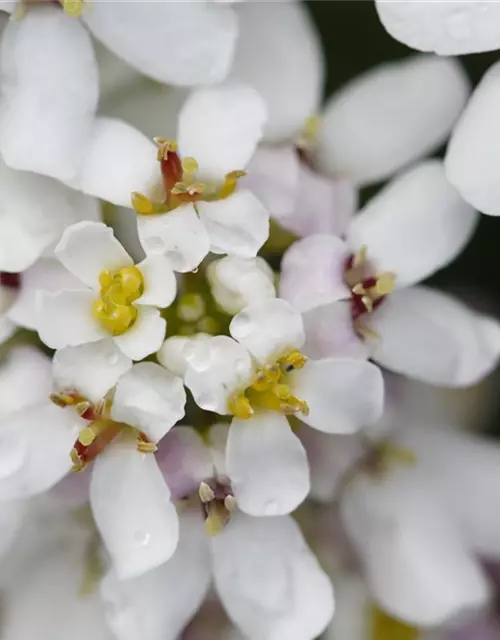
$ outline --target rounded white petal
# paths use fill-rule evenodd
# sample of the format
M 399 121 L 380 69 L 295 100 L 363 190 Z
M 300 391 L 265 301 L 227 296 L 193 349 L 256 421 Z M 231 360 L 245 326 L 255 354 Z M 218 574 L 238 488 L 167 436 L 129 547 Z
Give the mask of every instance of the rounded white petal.
M 305 337 L 301 315 L 285 300 L 277 298 L 249 306 L 234 317 L 230 324 L 230 332 L 234 339 L 240 343 L 261 363 L 266 363 L 285 354 L 289 351 L 300 348 L 304 343 Z
M 238 190 L 228 198 L 211 202 L 201 202 L 197 204 L 200 219 L 207 231 L 210 241 L 210 249 L 213 253 L 234 255 L 247 258 L 254 257 L 268 238 L 269 234 L 269 213 L 251 192 L 246 190 Z
M 183 629 L 201 605 L 209 586 L 211 575 L 210 557 L 208 544 L 199 514 L 187 511 L 179 515 L 180 532 L 177 549 L 169 561 L 154 569 L 133 579 L 119 580 L 114 572 L 108 573 L 101 584 L 101 596 L 105 604 L 107 621 L 117 640 L 176 640 Z
M 72 465 L 70 454 L 74 442 L 83 423 L 74 412 L 64 410 L 52 404 L 48 401 L 22 409 L 3 418 L 0 424 L 0 500 L 8 500 L 22 498 L 41 493 L 55 485 L 70 469 Z
M 8 317 L 4 315 L 5 316 L 0 316 L 0 344 L 4 343 L 12 337 L 16 331 L 17 327 Z
M 462 116 L 451 137 L 445 160 L 446 175 L 465 200 L 484 213 L 491 215 L 500 215 L 500 192 L 497 169 L 500 158 L 498 151 L 500 143 L 500 125 L 496 117 L 500 104 L 500 62 L 490 68 L 475 90 Z
M 350 254 L 348 246 L 338 237 L 331 235 L 318 235 L 309 236 L 295 243 L 287 250 L 282 259 L 279 292 L 280 296 L 286 300 L 302 313 L 320 306 L 350 297 L 350 291 L 344 280 L 346 262 Z
M 199 341 L 209 340 L 212 336 L 205 333 L 199 333 L 192 336 L 182 336 L 178 335 L 167 338 L 156 355 L 159 363 L 164 367 L 175 375 L 184 378 L 188 365 L 185 353 L 186 346 L 190 344 L 192 340 Z
M 140 72 L 162 83 L 188 86 L 197 84 L 218 82 L 224 78 L 229 67 L 238 31 L 236 17 L 230 7 L 218 6 L 203 0 L 199 2 L 129 2 L 123 5 L 97 0 L 91 10 L 84 12 L 83 18 L 93 35 L 115 53 Z
M 52 373 L 56 388 L 61 391 L 77 391 L 92 402 L 98 402 L 102 400 L 108 391 L 116 385 L 120 377 L 132 367 L 132 361 L 121 352 L 112 340 L 108 338 L 97 342 L 59 349 L 54 355 L 52 363 Z
M 157 151 L 155 145 L 136 129 L 124 121 L 113 118 L 100 117 L 95 119 L 88 144 L 85 151 L 80 172 L 75 180 L 70 182 L 70 186 L 119 206 L 131 207 L 131 194 L 134 190 L 145 194 L 151 191 L 159 179 L 159 168 L 156 158 Z
M 303 350 L 304 354 L 311 358 L 318 360 L 330 356 L 334 357 L 367 358 L 369 353 L 369 349 L 356 333 L 353 325 L 351 305 L 347 300 L 318 307 L 302 315 L 306 337 L 306 341 Z
M 303 369 L 289 373 L 292 387 L 296 396 L 307 403 L 309 407 L 309 415 L 300 415 L 300 419 L 307 424 L 326 433 L 352 433 L 375 422 L 381 417 L 384 404 L 384 387 L 382 374 L 377 366 L 361 359 L 345 358 L 330 358 L 316 361 L 308 361 Z
M 135 365 L 121 377 L 117 384 L 111 411 L 111 416 L 114 420 L 128 424 L 145 433 L 150 441 L 157 442 L 165 435 L 172 426 L 184 416 L 184 408 L 186 401 L 186 396 L 181 378 L 177 377 L 159 365 L 151 362 L 142 362 Z
M 13 168 L 31 171 L 56 178 L 63 181 L 72 179 L 78 171 L 90 133 L 98 98 L 98 73 L 90 38 L 82 24 L 65 14 L 58 6 L 32 7 L 21 20 L 10 20 L 2 35 L 0 52 L 2 79 L 2 92 L 0 104 L 0 149 L 5 162 Z
M 191 341 L 185 350 L 184 355 L 188 363 L 184 382 L 191 392 L 196 403 L 203 409 L 224 415 L 229 413 L 228 405 L 231 395 L 247 387 L 250 383 L 254 370 L 251 358 L 247 350 L 236 341 L 226 336 L 218 336 L 205 340 Z
M 402 1 L 376 0 L 376 5 L 379 17 L 387 31 L 396 39 L 415 49 L 434 52 L 440 55 L 457 55 L 494 50 L 500 46 L 500 7 L 497 3 L 486 0 L 453 0 L 444 2 L 437 0 L 423 3 Z
M 274 283 L 274 274 L 271 268 L 263 258 L 242 258 L 235 256 L 229 256 L 212 262 L 207 267 L 207 277 L 210 283 L 212 295 L 217 303 L 223 310 L 232 315 L 237 313 L 247 306 L 268 299 L 276 298 Z
M 334 580 L 336 603 L 335 614 L 327 630 L 323 640 L 366 640 L 373 636 L 374 631 L 371 624 L 373 605 L 368 589 L 363 578 L 356 573 L 349 571 L 340 571 L 335 573 Z M 419 640 L 431 640 L 426 636 L 418 635 Z
M 0 559 L 10 549 L 18 536 L 25 519 L 28 508 L 27 501 L 22 500 L 6 500 L 0 502 Z
M 57 349 L 69 346 L 77 346 L 89 342 L 95 342 L 109 336 L 92 315 L 92 307 L 95 300 L 95 294 L 89 290 L 63 290 L 57 293 L 39 292 L 37 303 L 37 326 L 40 338 L 50 348 Z
M 232 620 L 247 637 L 271 640 L 310 640 L 320 635 L 332 617 L 334 606 L 332 585 L 305 541 L 296 522 L 290 517 L 257 518 L 238 513 L 231 520 L 222 533 L 212 541 L 216 587 L 224 607 Z
M 124 355 L 133 360 L 141 360 L 159 349 L 165 338 L 166 322 L 164 318 L 162 318 L 158 309 L 152 307 L 142 306 L 137 306 L 137 317 L 133 325 L 123 334 L 118 336 L 114 336 L 113 339 Z
M 110 444 L 97 458 L 94 464 L 90 489 L 90 498 L 93 514 L 100 533 L 113 561 L 113 565 L 119 579 L 133 578 L 153 569 L 167 561 L 174 553 L 178 542 L 179 528 L 176 510 L 170 499 L 170 492 L 152 454 L 138 453 L 134 440 L 121 439 Z
M 186 272 L 196 269 L 210 250 L 210 241 L 207 231 L 198 217 L 194 208 L 191 204 L 185 204 L 165 214 L 147 216 L 139 214 L 137 221 L 139 238 L 146 255 L 166 255 L 175 271 Z
M 465 105 L 469 91 L 469 81 L 458 61 L 426 55 L 418 55 L 402 61 L 383 64 L 352 80 L 328 101 L 318 135 L 317 161 L 328 173 L 349 178 L 357 183 L 365 184 L 383 180 L 403 167 L 431 152 L 445 141 Z
M 12 412 L 47 399 L 52 390 L 51 369 L 51 359 L 40 350 L 30 345 L 17 345 L 10 348 L 3 359 L 0 368 L 0 416 L 5 416 Z
M 240 32 L 230 77 L 247 83 L 254 87 L 265 100 L 269 113 L 269 119 L 264 129 L 266 138 L 272 140 L 290 140 L 300 135 L 307 119 L 317 111 L 323 89 L 324 71 L 320 40 L 306 8 L 299 3 L 267 2 L 243 2 L 238 8 L 240 23 Z
M 161 308 L 168 307 L 174 300 L 176 295 L 177 285 L 176 278 L 169 261 L 166 257 L 159 255 L 153 255 L 148 257 L 136 266 L 141 271 L 144 281 L 144 293 L 136 302 L 135 304 L 155 306 Z
M 201 482 L 214 477 L 215 473 L 211 449 L 207 445 L 198 431 L 191 427 L 185 426 L 175 426 L 160 443 L 156 458 L 160 469 L 164 476 L 171 491 L 173 500 L 180 500 L 191 497 L 198 491 Z
M 10 169 L 0 159 L 0 269 L 15 272 L 24 271 L 57 242 L 66 226 L 83 219 L 95 219 L 97 202 L 72 190 L 53 179 L 27 172 Z
M 375 479 L 359 475 L 345 487 L 341 504 L 341 513 L 344 525 L 363 562 L 371 591 L 383 608 L 393 615 L 415 625 L 430 626 L 439 624 L 469 609 L 478 608 L 486 603 L 489 595 L 486 581 L 472 555 L 468 552 L 444 510 L 432 497 L 432 485 L 420 485 L 409 470 L 392 467 L 384 477 Z
M 179 115 L 178 132 L 179 149 L 184 157 L 194 157 L 198 163 L 200 177 L 221 180 L 228 172 L 245 169 L 262 135 L 262 129 L 267 116 L 265 104 L 259 94 L 249 86 L 235 83 L 212 88 L 194 90 L 184 104 Z
M 119 242 L 114 236 L 113 229 L 102 223 L 83 221 L 67 228 L 55 250 L 55 254 L 62 264 L 74 275 L 90 287 L 94 289 L 100 289 L 99 278 L 100 273 L 105 270 L 114 270 L 132 265 L 133 261 Z
M 347 234 L 347 241 L 353 250 L 359 250 L 363 245 L 367 247 L 368 258 L 378 272 L 390 271 L 396 274 L 396 287 L 406 286 L 424 279 L 452 261 L 463 249 L 471 237 L 478 221 L 478 215 L 469 204 L 463 201 L 456 189 L 447 181 L 442 164 L 439 160 L 430 160 L 420 164 L 397 177 L 371 200 L 352 221 Z
M 65 268 L 59 261 L 53 258 L 40 258 L 33 265 L 23 272 L 21 286 L 12 305 L 8 311 L 8 317 L 18 325 L 31 329 L 36 329 L 37 301 L 38 291 L 58 292 L 62 289 L 86 289 L 85 285 Z
M 373 342 L 373 358 L 383 366 L 395 372 L 433 384 L 448 387 L 470 386 L 478 382 L 496 367 L 500 358 L 500 326 L 497 321 L 474 312 L 461 302 L 439 291 L 420 286 L 391 293 L 371 318 L 368 325 L 380 335 L 380 340 Z
M 310 490 L 309 471 L 306 453 L 300 441 L 292 431 L 286 417 L 278 413 L 266 412 L 259 413 L 247 420 L 233 419 L 229 432 L 226 450 L 226 471 L 240 509 L 249 515 L 258 516 L 272 516 L 283 515 L 295 510 L 306 498 Z

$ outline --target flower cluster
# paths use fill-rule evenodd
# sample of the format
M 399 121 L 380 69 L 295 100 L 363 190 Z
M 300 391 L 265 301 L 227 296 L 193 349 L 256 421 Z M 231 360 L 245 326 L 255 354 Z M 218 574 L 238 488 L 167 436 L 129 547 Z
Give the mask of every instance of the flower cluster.
M 428 54 L 377 67 L 344 86 L 320 108 L 323 67 L 321 48 L 305 7 L 299 3 L 123 2 L 68 0 L 4 3 L 13 16 L 2 25 L 0 48 L 0 553 L 0 590 L 6 602 L 0 633 L 7 640 L 88 637 L 105 640 L 176 640 L 205 601 L 210 610 L 221 604 L 228 618 L 212 637 L 258 640 L 313 640 L 319 636 L 350 640 L 352 620 L 363 621 L 356 638 L 368 640 L 446 639 L 441 626 L 487 609 L 492 599 L 491 583 L 479 558 L 500 558 L 500 519 L 491 510 L 498 497 L 500 448 L 456 427 L 465 417 L 435 407 L 438 396 L 481 384 L 500 362 L 500 321 L 425 281 L 464 251 L 481 215 L 500 213 L 495 180 L 496 137 L 487 128 L 497 95 L 494 68 L 469 100 L 470 85 L 458 61 Z M 376 1 L 383 23 L 409 44 L 440 53 L 461 53 L 425 30 L 427 9 L 454 31 L 465 19 L 442 8 Z M 429 156 L 452 135 L 445 161 Z M 368 200 L 363 186 L 381 186 Z

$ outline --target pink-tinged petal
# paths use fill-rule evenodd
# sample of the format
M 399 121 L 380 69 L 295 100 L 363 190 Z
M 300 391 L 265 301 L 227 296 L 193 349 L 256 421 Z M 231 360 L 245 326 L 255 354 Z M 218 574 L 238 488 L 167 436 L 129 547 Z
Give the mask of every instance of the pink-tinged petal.
M 297 309 L 303 313 L 317 307 L 350 297 L 350 291 L 344 280 L 346 262 L 350 254 L 349 248 L 341 239 L 331 235 L 312 235 L 293 244 L 284 255 L 281 266 L 281 274 L 279 290 L 280 296 L 289 302 Z

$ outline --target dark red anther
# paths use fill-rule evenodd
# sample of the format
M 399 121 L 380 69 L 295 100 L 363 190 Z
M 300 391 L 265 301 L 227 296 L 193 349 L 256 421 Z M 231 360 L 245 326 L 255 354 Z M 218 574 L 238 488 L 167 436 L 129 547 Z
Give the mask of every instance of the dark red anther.
M 1 271 L 0 274 L 0 285 L 10 289 L 19 289 L 21 285 L 21 273 L 12 273 Z

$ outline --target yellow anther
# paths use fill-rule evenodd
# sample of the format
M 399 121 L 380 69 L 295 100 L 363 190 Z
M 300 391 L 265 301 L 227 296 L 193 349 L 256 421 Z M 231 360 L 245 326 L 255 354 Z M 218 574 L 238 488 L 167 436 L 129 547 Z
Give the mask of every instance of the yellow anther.
M 157 159 L 160 161 L 167 158 L 169 152 L 176 152 L 178 148 L 178 145 L 176 141 L 172 139 L 167 139 L 160 137 L 152 138 L 158 147 Z
M 294 350 L 284 357 L 280 359 L 279 363 L 283 369 L 287 372 L 291 370 L 300 369 L 304 367 L 307 361 L 307 357 L 297 350 Z
M 115 277 L 117 278 L 120 286 L 129 301 L 133 301 L 137 299 L 142 295 L 144 286 L 144 280 L 141 271 L 135 266 L 131 266 L 121 269 Z
M 206 306 L 202 294 L 194 293 L 186 293 L 179 299 L 177 307 L 177 315 L 183 322 L 196 322 L 202 318 L 206 311 Z
M 369 312 L 369 313 L 373 311 L 373 300 L 369 295 L 366 295 L 362 296 L 361 301 L 367 312 Z
M 353 261 L 353 267 L 359 266 L 364 264 L 367 260 L 367 247 L 368 246 L 365 245 L 361 246 L 357 253 L 354 254 Z
M 359 295 L 362 296 L 367 294 L 366 290 L 362 283 L 357 283 L 353 288 L 352 286 L 352 291 L 355 295 Z
M 174 196 L 187 196 L 191 198 L 201 194 L 205 191 L 206 185 L 202 183 L 195 182 L 190 184 L 183 182 L 177 182 L 171 190 L 171 194 Z
M 78 436 L 78 440 L 83 446 L 87 447 L 95 440 L 96 436 L 94 432 L 91 427 L 86 427 L 80 431 Z
M 154 206 L 150 199 L 146 196 L 138 192 L 132 192 L 131 197 L 131 202 L 132 206 L 138 214 L 145 215 L 149 215 L 154 213 Z
M 86 465 L 80 458 L 76 450 L 72 449 L 70 453 L 70 457 L 73 464 L 72 470 L 76 472 L 82 471 L 86 466 Z
M 228 409 L 231 414 L 240 419 L 249 419 L 254 413 L 253 409 L 248 398 L 243 394 L 239 394 L 230 398 L 228 405 Z
M 236 170 L 226 174 L 224 183 L 220 189 L 218 194 L 218 198 L 223 199 L 231 195 L 234 191 L 237 185 L 239 180 L 247 175 L 247 172 L 240 170 Z
M 224 500 L 224 506 L 230 514 L 236 510 L 237 506 L 237 502 L 236 498 L 232 495 L 227 495 Z
M 49 397 L 52 403 L 59 407 L 64 408 L 68 406 L 74 406 L 83 399 L 79 395 L 71 395 L 63 393 L 52 393 Z
M 378 296 L 383 296 L 388 294 L 394 290 L 396 274 L 389 272 L 378 275 L 376 281 L 375 289 Z
M 309 415 L 309 408 L 308 403 L 299 399 L 294 396 L 290 395 L 283 400 L 280 405 L 280 408 L 283 413 L 287 415 L 293 415 L 291 414 L 301 413 L 306 416 Z
M 199 490 L 198 491 L 200 499 L 203 503 L 209 503 L 215 499 L 215 494 L 212 488 L 206 482 L 201 482 L 199 486 Z
M 230 513 L 222 502 L 214 501 L 207 505 L 208 512 L 208 516 L 205 522 L 206 533 L 212 537 L 220 534 L 229 520 Z
M 95 301 L 93 308 L 94 317 L 99 320 L 102 326 L 113 335 L 120 335 L 124 333 L 130 328 L 137 318 L 137 309 L 131 304 L 142 295 L 144 288 L 144 283 L 141 271 L 136 266 L 130 266 L 113 272 L 108 270 L 101 272 L 99 282 L 101 287 L 100 298 Z
M 68 16 L 73 17 L 80 17 L 83 13 L 84 4 L 83 0 L 60 0 L 64 11 Z
M 145 453 L 155 453 L 158 449 L 157 445 L 155 443 L 151 442 L 144 441 L 143 439 L 139 438 L 138 437 L 136 448 L 138 452 Z
M 256 375 L 250 387 L 252 389 L 256 391 L 261 392 L 268 390 L 272 387 L 277 383 L 281 376 L 281 371 L 278 365 L 272 365 L 259 370 Z
M 195 158 L 191 157 L 185 157 L 182 161 L 182 166 L 183 172 L 187 173 L 188 174 L 194 174 L 197 172 L 198 168 L 198 164 Z
M 319 116 L 315 115 L 309 117 L 306 121 L 303 134 L 305 138 L 309 141 L 314 141 L 316 138 L 318 133 L 321 120 Z

